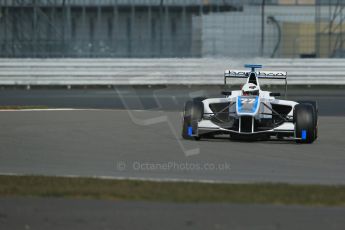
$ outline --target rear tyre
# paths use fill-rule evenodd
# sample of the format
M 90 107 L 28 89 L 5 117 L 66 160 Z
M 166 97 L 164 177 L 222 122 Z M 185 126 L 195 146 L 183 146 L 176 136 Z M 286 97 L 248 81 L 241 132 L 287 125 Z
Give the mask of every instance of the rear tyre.
M 297 104 L 294 109 L 294 113 L 293 115 L 295 127 L 295 134 L 297 144 L 298 143 L 313 143 L 314 141 L 317 137 L 317 114 L 316 110 L 314 106 L 308 103 L 309 104 Z
M 182 138 L 192 140 L 200 140 L 201 136 L 197 135 L 198 123 L 202 118 L 203 116 L 203 109 L 204 111 L 203 105 L 202 98 L 196 98 L 191 101 L 186 102 L 183 115 Z

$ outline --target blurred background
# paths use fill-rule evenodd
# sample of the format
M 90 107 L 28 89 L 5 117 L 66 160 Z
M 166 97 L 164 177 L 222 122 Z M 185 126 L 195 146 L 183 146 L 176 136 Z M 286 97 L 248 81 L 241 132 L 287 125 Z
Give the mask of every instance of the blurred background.
M 340 58 L 345 57 L 344 42 L 345 38 L 344 13 L 345 1 L 339 0 L 185 0 L 0 0 L 0 57 L 10 58 L 35 57 L 41 58 L 72 57 L 84 58 L 95 57 L 143 58 L 192 57 L 233 57 L 250 58 L 254 57 L 291 58 Z

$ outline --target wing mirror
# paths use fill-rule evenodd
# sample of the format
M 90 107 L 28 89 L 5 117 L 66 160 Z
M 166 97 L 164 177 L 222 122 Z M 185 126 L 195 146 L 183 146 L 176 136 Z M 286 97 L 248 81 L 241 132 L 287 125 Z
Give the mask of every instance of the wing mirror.
M 221 94 L 226 96 L 230 96 L 232 92 L 230 91 L 222 91 Z
M 281 96 L 281 94 L 280 93 L 276 93 L 272 92 L 271 91 L 270 96 Z

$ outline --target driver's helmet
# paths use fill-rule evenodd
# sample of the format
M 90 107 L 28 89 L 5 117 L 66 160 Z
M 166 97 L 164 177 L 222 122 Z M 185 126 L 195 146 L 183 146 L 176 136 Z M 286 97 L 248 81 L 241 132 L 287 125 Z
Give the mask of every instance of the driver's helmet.
M 256 85 L 252 83 L 246 83 L 242 88 L 242 95 L 244 96 L 259 95 L 259 87 Z

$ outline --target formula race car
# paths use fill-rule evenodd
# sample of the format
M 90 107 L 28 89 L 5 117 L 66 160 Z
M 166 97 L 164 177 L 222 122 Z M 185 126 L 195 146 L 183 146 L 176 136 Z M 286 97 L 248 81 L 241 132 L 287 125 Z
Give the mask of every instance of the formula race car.
M 229 135 L 231 139 L 246 140 L 266 140 L 273 137 L 280 139 L 294 140 L 298 143 L 312 143 L 317 139 L 318 133 L 318 107 L 316 101 L 293 101 L 277 99 L 280 94 L 261 90 L 259 82 L 259 79 L 280 79 L 285 80 L 285 97 L 287 89 L 287 72 L 265 71 L 259 71 L 255 69 L 262 68 L 262 65 L 245 65 L 245 68 L 250 68 L 250 70 L 226 70 L 224 76 L 224 84 L 225 88 L 228 86 L 227 79 L 232 78 L 245 78 L 246 82 L 241 90 L 236 90 L 232 91 L 226 90 L 222 92 L 223 97 L 217 98 L 205 98 L 199 97 L 186 102 L 183 115 L 182 137 L 185 139 L 199 140 L 201 138 L 213 138 L 220 134 L 224 134 Z

